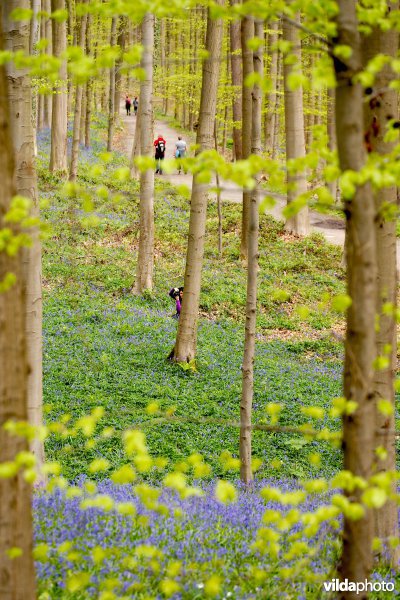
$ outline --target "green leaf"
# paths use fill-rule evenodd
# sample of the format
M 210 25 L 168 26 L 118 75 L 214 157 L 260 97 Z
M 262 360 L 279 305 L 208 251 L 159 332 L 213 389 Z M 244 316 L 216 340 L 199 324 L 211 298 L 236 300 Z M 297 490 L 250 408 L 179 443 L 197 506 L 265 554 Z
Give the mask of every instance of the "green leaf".
M 20 7 L 22 8 L 15 8 L 15 9 L 11 11 L 10 15 L 9 15 L 11 20 L 16 21 L 26 21 L 31 20 L 31 19 L 33 15 L 33 11 L 32 9 L 24 8 Z
M 387 494 L 385 490 L 375 487 L 371 487 L 364 492 L 362 496 L 362 502 L 367 506 L 371 508 L 382 508 L 387 500 Z
M 51 18 L 60 23 L 67 21 L 68 17 L 68 11 L 64 9 L 60 9 L 51 13 Z
M 352 303 L 351 297 L 345 294 L 341 294 L 336 296 L 332 299 L 332 309 L 340 313 L 345 313 Z
M 353 51 L 351 47 L 347 45 L 336 45 L 333 50 L 333 54 L 338 58 L 344 60 L 348 60 L 352 55 Z

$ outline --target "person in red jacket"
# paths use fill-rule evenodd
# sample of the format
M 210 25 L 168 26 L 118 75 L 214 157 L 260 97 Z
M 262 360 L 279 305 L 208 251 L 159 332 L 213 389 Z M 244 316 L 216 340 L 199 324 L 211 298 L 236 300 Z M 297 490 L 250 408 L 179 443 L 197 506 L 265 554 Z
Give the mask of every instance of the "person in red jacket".
M 156 165 L 156 173 L 162 174 L 162 160 L 164 160 L 166 147 L 166 140 L 160 135 L 159 134 L 157 138 L 154 142 L 155 152 L 155 158 L 157 162 Z

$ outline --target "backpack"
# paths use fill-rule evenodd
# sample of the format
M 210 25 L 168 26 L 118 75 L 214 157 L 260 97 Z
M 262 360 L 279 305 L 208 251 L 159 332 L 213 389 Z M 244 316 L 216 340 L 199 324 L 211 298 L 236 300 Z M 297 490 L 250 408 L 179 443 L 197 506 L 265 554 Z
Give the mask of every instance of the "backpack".
M 158 158 L 162 158 L 164 157 L 165 149 L 165 144 L 163 140 L 159 140 L 157 143 L 156 148 L 156 157 Z

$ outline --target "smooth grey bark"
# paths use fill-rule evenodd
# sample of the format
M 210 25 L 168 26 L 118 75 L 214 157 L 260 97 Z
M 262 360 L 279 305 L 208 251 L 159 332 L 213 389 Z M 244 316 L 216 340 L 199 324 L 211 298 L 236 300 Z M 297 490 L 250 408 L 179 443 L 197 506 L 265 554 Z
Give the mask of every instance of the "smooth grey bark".
M 135 286 L 135 293 L 140 294 L 147 290 L 151 290 L 153 285 L 154 251 L 154 169 L 150 168 L 140 173 L 140 209 L 139 244 Z M 141 66 L 144 71 L 145 76 L 140 85 L 140 97 L 141 119 L 140 140 L 141 156 L 153 157 L 153 62 L 154 40 L 154 14 L 147 13 L 144 17 L 142 23 L 142 36 L 143 52 Z
M 270 57 L 269 76 L 272 87 L 271 91 L 267 97 L 265 120 L 265 127 L 264 131 L 265 137 L 265 149 L 272 157 L 275 143 L 275 128 L 277 116 L 276 106 L 277 102 L 277 89 L 278 67 L 278 50 L 275 46 L 278 38 L 278 28 L 279 22 L 275 20 L 268 25 L 271 32 L 269 35 L 269 53 Z
M 109 79 L 108 116 L 108 125 L 107 148 L 108 151 L 111 151 L 113 146 L 113 140 L 115 125 L 115 94 L 116 72 L 115 61 L 113 65 L 110 69 Z M 112 17 L 110 35 L 110 46 L 116 46 L 117 26 L 117 17 Z
M 304 121 L 303 112 L 303 94 L 301 86 L 294 90 L 290 89 L 288 82 L 288 78 L 293 70 L 293 65 L 284 61 L 283 71 L 284 75 L 285 128 L 286 150 L 286 161 L 304 157 L 305 153 Z M 309 222 L 308 205 L 294 215 L 286 220 L 285 227 L 286 231 L 299 235 L 307 235 L 309 232 Z M 292 53 L 297 59 L 296 69 L 301 69 L 301 51 L 299 35 L 296 26 L 287 20 L 283 18 L 283 36 L 284 40 L 292 44 Z M 300 194 L 307 192 L 307 184 L 306 175 L 303 171 L 293 175 L 288 173 L 287 178 L 287 203 L 289 204 Z
M 90 148 L 90 129 L 92 108 L 93 90 L 93 82 L 91 78 L 89 78 L 86 83 L 86 109 L 85 113 L 84 134 L 84 142 L 85 148 Z M 91 42 L 92 28 L 93 19 L 91 14 L 87 15 L 86 36 L 86 53 L 89 57 L 92 53 L 92 46 Z
M 114 105 L 115 115 L 117 119 L 120 112 L 121 105 L 122 85 L 123 81 L 121 72 L 122 60 L 122 53 L 121 56 L 116 62 L 115 79 L 115 96 Z M 122 16 L 119 19 L 118 28 L 118 32 L 117 43 L 120 49 L 121 49 L 121 53 L 125 51 L 126 40 L 127 34 L 127 19 Z M 129 89 L 125 91 L 129 94 Z
M 66 60 L 63 59 L 60 67 L 58 84 L 55 88 L 53 93 L 51 131 L 51 144 L 49 169 L 53 172 L 58 172 L 67 173 L 68 169 L 67 154 L 67 122 L 68 118 L 67 109 L 67 67 Z M 67 45 L 66 38 L 66 25 L 65 21 L 60 22 L 53 19 L 52 28 L 53 52 L 55 57 L 60 57 L 65 53 Z M 61 10 L 65 10 L 65 0 L 51 0 L 51 7 L 52 11 Z
M 36 226 L 28 231 L 32 239 L 31 247 L 21 249 L 23 283 L 25 303 L 25 325 L 28 367 L 27 388 L 28 416 L 31 424 L 38 427 L 42 425 L 42 287 L 41 248 L 38 230 Z M 31 82 L 28 69 L 16 69 L 14 62 L 8 62 L 6 70 L 7 74 L 10 127 L 14 151 L 16 192 L 32 201 L 31 215 L 39 219 L 39 204 L 35 163 L 35 132 L 32 125 L 32 99 Z M 2 20 L 5 46 L 7 50 L 29 52 L 30 27 L 28 22 L 14 21 L 7 17 L 16 8 L 29 8 L 29 0 L 9 0 Z M 36 457 L 39 467 L 43 466 L 44 458 L 43 442 L 37 439 L 30 446 Z
M 242 159 L 242 133 L 241 129 L 242 115 L 242 70 L 241 47 L 241 24 L 240 20 L 232 20 L 229 25 L 230 29 L 231 74 L 231 79 L 235 92 L 232 101 L 233 131 L 233 141 L 234 157 L 236 161 Z M 231 7 L 240 0 L 230 0 Z
M 13 462 L 18 453 L 28 451 L 28 443 L 25 437 L 8 432 L 3 426 L 6 422 L 26 422 L 28 418 L 28 363 L 26 349 L 26 312 L 22 258 L 21 251 L 12 257 L 3 250 L 0 254 L 0 282 L 4 281 L 7 274 L 12 273 L 15 277 L 15 283 L 0 293 L 0 463 Z M 31 488 L 24 478 L 24 469 L 20 468 L 13 477 L 0 477 L 0 596 L 2 600 L 36 600 L 34 564 L 32 554 L 33 544 L 33 535 L 31 501 Z M 16 192 L 14 181 L 14 151 L 11 138 L 7 80 L 4 66 L 0 66 L 0 181 L 0 229 L 4 226 L 11 227 L 15 236 L 21 231 L 17 224 L 4 223 L 3 218 L 10 208 L 11 201 Z M 0 7 L 0 50 L 4 49 L 2 30 L 2 21 L 9 12 L 4 5 Z M 20 548 L 23 554 L 11 559 L 6 552 L 14 547 Z M 25 23 L 28 33 L 27 40 L 29 43 L 29 23 Z
M 241 480 L 248 485 L 253 479 L 252 468 L 252 434 L 251 430 L 254 377 L 255 344 L 256 324 L 257 292 L 258 252 L 259 220 L 259 190 L 257 184 L 250 196 L 248 232 L 247 286 L 244 354 L 242 368 L 242 393 L 240 407 L 240 441 L 239 445 L 240 465 L 240 472 Z M 262 94 L 260 85 L 258 81 L 252 88 L 252 120 L 251 143 L 251 154 L 261 155 L 262 105 Z M 263 46 L 261 45 L 253 54 L 254 72 L 263 77 Z M 255 36 L 261 39 L 263 38 L 263 22 L 255 19 Z
M 69 180 L 73 182 L 76 181 L 77 176 L 79 152 L 79 148 L 81 136 L 81 118 L 83 99 L 84 85 L 78 83 L 76 86 L 73 130 L 70 169 L 69 172 Z M 79 46 L 84 52 L 85 47 L 86 33 L 87 15 L 83 15 L 80 21 Z
M 375 226 L 377 249 L 377 289 L 376 310 L 379 322 L 376 332 L 377 354 L 381 356 L 386 354 L 389 359 L 389 364 L 387 368 L 374 371 L 374 382 L 376 401 L 389 400 L 393 408 L 392 415 L 384 415 L 378 409 L 377 416 L 377 432 L 375 446 L 386 449 L 387 457 L 377 461 L 376 471 L 393 473 L 392 497 L 382 508 L 374 510 L 374 535 L 383 541 L 383 551 L 376 554 L 380 562 L 391 562 L 393 567 L 399 566 L 400 549 L 389 545 L 389 538 L 399 536 L 396 476 L 395 400 L 394 383 L 397 367 L 397 330 L 395 317 L 397 306 L 397 259 L 396 237 L 397 189 L 395 185 L 377 190 L 374 194 L 376 215 Z M 387 63 L 376 76 L 374 88 L 380 92 L 364 104 L 364 134 L 368 150 L 386 156 L 393 152 L 396 143 L 385 141 L 386 125 L 391 119 L 398 120 L 398 92 L 390 88 L 390 82 L 396 77 Z M 396 57 L 399 45 L 399 34 L 396 30 L 383 31 L 376 26 L 370 34 L 362 37 L 363 62 L 365 66 L 377 55 Z M 383 306 L 389 302 L 393 308 L 393 313 L 384 313 Z M 391 10 L 398 9 L 398 2 L 391 2 Z M 391 348 L 388 354 L 386 348 Z
M 47 94 L 42 96 L 43 104 L 43 128 L 50 128 L 52 121 L 52 112 L 53 94 Z M 53 51 L 52 36 L 52 19 L 49 17 L 43 17 L 44 36 L 48 42 L 46 50 L 46 54 L 52 55 Z M 41 0 L 45 11 L 49 14 L 51 11 L 51 4 L 50 0 Z
M 202 266 L 203 262 L 207 204 L 207 185 L 199 182 L 194 175 L 192 188 L 187 251 L 184 284 L 184 296 L 175 346 L 170 356 L 177 362 L 190 362 L 195 359 L 197 342 L 197 325 L 200 295 Z M 212 149 L 214 142 L 214 127 L 220 66 L 223 26 L 222 19 L 212 20 L 208 11 L 207 23 L 206 44 L 208 55 L 203 64 L 199 119 L 196 140 L 199 151 Z M 223 0 L 217 0 L 217 4 L 222 5 Z
M 354 474 L 368 480 L 373 471 L 376 423 L 376 416 L 373 363 L 376 356 L 375 320 L 376 310 L 377 275 L 374 197 L 369 183 L 357 187 L 353 199 L 345 201 L 346 232 L 345 247 L 347 262 L 347 293 L 353 302 L 347 311 L 347 329 L 345 342 L 344 395 L 346 399 L 357 403 L 357 410 L 351 414 L 343 416 L 343 440 L 344 468 Z M 361 84 L 354 82 L 354 76 L 362 70 L 360 41 L 355 0 L 339 0 L 338 7 L 336 44 L 349 46 L 352 50 L 352 56 L 344 62 L 338 59 L 334 60 L 337 84 L 336 91 L 336 127 L 339 159 L 341 171 L 360 171 L 365 164 L 366 154 L 364 145 L 363 92 Z M 371 509 L 367 509 L 364 518 L 353 520 L 344 515 L 343 544 L 339 573 L 342 580 L 360 582 L 368 579 L 372 564 L 373 515 Z M 341 597 L 346 599 L 366 598 L 366 593 L 360 595 L 350 591 L 342 593 Z M 361 489 L 345 492 L 355 502 L 361 501 Z
M 252 90 L 245 80 L 253 73 L 253 54 L 251 50 L 248 46 L 248 41 L 254 37 L 254 17 L 247 15 L 241 20 L 241 37 L 242 59 L 242 158 L 247 159 L 251 153 L 252 106 Z M 249 211 L 251 192 L 243 189 L 242 221 L 240 253 L 241 260 L 245 263 L 247 260 L 248 250 L 247 246 L 248 238 L 247 231 L 248 233 Z

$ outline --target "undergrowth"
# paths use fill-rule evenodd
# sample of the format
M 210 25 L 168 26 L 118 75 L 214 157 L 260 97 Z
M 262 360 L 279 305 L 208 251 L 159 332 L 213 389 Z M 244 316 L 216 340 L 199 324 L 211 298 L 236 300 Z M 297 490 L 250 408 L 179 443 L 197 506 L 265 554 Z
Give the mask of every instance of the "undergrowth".
M 101 142 L 95 138 L 91 150 L 82 151 L 78 182 L 90 191 L 89 213 L 86 193 L 81 191 L 68 195 L 60 191 L 61 180 L 48 172 L 45 161 L 48 138 L 43 133 L 38 163 L 44 217 L 52 225 L 52 235 L 44 245 L 44 388 L 48 422 L 56 421 L 66 412 L 74 419 L 87 413 L 95 406 L 104 406 L 106 423 L 115 429 L 108 439 L 100 439 L 95 448 L 88 448 L 82 439 L 48 439 L 47 456 L 61 461 L 70 480 L 84 473 L 92 458 L 105 455 L 115 468 L 121 459 L 120 431 L 138 424 L 145 429 L 151 453 L 169 458 L 171 465 L 197 450 L 213 466 L 213 477 L 223 473 L 218 457 L 225 449 L 237 455 L 238 429 L 222 425 L 161 422 L 146 414 L 147 403 L 154 401 L 163 409 L 176 405 L 176 415 L 239 421 L 246 273 L 239 261 L 240 206 L 223 205 L 223 258 L 217 258 L 217 210 L 212 202 L 209 208 L 200 311 L 197 372 L 186 371 L 165 360 L 175 341 L 176 321 L 171 318 L 174 308 L 168 295 L 169 287 L 183 284 L 189 200 L 163 182 L 157 181 L 155 200 L 156 241 L 154 291 L 141 298 L 131 294 L 135 273 L 138 237 L 138 183 L 117 174 L 128 162 L 119 153 L 105 159 Z M 254 408 L 254 421 L 266 420 L 265 405 L 270 402 L 284 403 L 281 424 L 294 425 L 305 422 L 300 410 L 305 405 L 328 407 L 333 396 L 341 395 L 341 346 L 331 338 L 330 328 L 341 328 L 341 317 L 319 306 L 324 295 L 344 293 L 343 274 L 339 267 L 340 251 L 317 234 L 304 239 L 285 235 L 282 224 L 262 214 L 260 234 L 259 309 Z M 264 461 L 259 474 L 298 477 L 319 473 L 330 474 L 340 466 L 339 452 L 296 435 L 254 432 L 254 455 Z M 297 304 L 307 306 L 310 314 L 305 322 L 296 311 Z M 319 452 L 323 460 L 311 467 L 309 458 Z M 103 173 L 92 166 L 99 160 L 107 161 Z

